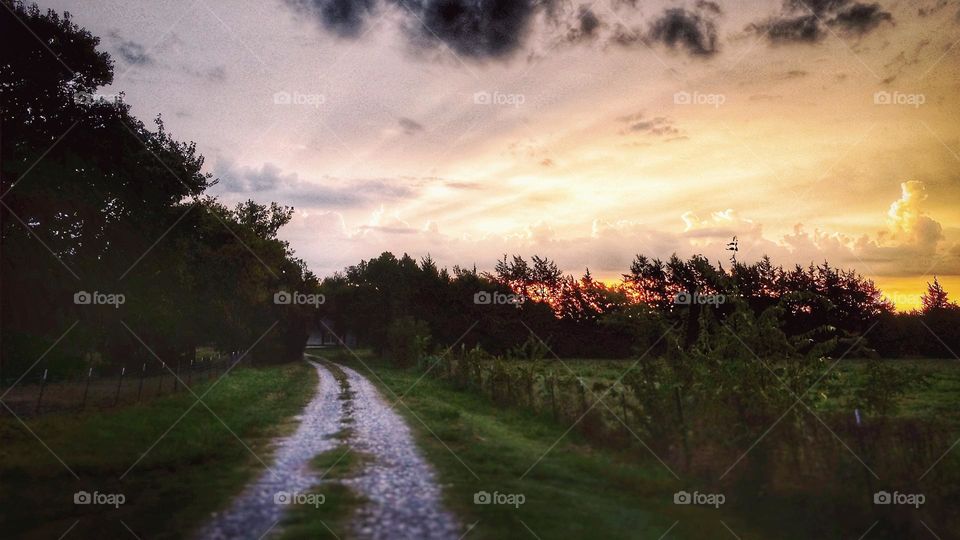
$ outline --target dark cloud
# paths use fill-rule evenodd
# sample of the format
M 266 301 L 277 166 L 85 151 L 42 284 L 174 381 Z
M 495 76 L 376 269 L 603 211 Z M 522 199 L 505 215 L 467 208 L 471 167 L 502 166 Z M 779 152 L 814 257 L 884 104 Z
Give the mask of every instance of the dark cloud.
M 828 27 L 835 27 L 842 33 L 850 35 L 863 35 L 872 31 L 885 22 L 893 23 L 893 17 L 877 3 L 864 3 L 852 0 L 785 0 L 782 11 L 779 15 L 748 25 L 747 30 L 758 34 L 765 35 L 769 42 L 776 44 L 797 43 L 817 43 L 828 34 Z
M 401 117 L 398 122 L 402 129 L 405 134 L 410 135 L 424 130 L 423 126 L 417 122 L 409 118 Z
M 592 40 L 596 38 L 604 24 L 589 5 L 580 5 L 576 13 L 568 18 L 559 13 L 554 13 L 549 17 L 549 21 L 553 24 L 566 29 L 563 39 L 570 43 L 574 43 Z
M 520 48 L 528 32 L 532 19 L 538 9 L 553 0 L 286 0 L 299 11 L 319 19 L 323 27 L 342 37 L 358 37 L 373 12 L 387 4 L 397 7 L 400 14 L 405 17 L 405 30 L 415 47 L 427 49 L 444 45 L 460 56 L 473 58 L 505 58 Z
M 121 40 L 118 49 L 119 55 L 126 63 L 133 65 L 147 65 L 155 63 L 153 58 L 148 55 L 144 46 L 131 40 Z
M 437 45 L 446 45 L 459 55 L 474 58 L 506 58 L 519 49 L 527 35 L 536 10 L 541 4 L 532 0 L 389 0 L 400 3 L 414 15 L 408 26 L 408 30 L 413 37 L 416 45 L 426 47 Z
M 825 33 L 821 26 L 818 18 L 813 14 L 802 16 L 771 19 L 762 23 L 754 23 L 748 28 L 759 33 L 766 33 L 767 39 L 772 43 L 807 42 L 816 42 L 823 38 Z
M 669 8 L 652 25 L 647 37 L 654 42 L 659 42 L 672 48 L 683 47 L 692 55 L 701 56 L 712 56 L 717 52 L 718 42 L 716 27 L 712 19 L 705 14 L 686 10 L 681 8 Z
M 309 14 L 317 18 L 325 28 L 342 37 L 357 37 L 365 25 L 366 19 L 373 11 L 376 6 L 376 0 L 287 0 L 289 4 L 301 12 Z
M 580 7 L 579 20 L 579 29 L 582 35 L 592 37 L 600 26 L 600 21 L 590 6 L 582 5 Z
M 841 11 L 828 23 L 837 26 L 848 32 L 858 34 L 864 34 L 876 28 L 881 24 L 885 22 L 892 23 L 893 19 L 892 15 L 882 9 L 878 3 L 869 4 L 857 3 Z

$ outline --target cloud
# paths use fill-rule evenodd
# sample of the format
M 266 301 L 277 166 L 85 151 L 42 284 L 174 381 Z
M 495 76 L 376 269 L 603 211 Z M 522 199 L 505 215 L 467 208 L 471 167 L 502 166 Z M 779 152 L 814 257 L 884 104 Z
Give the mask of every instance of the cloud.
M 642 112 L 624 116 L 617 119 L 627 125 L 621 130 L 621 134 L 638 133 L 655 136 L 677 136 L 681 134 L 680 130 L 676 128 L 672 119 L 664 116 L 646 118 Z
M 573 43 L 581 41 L 586 41 L 591 40 L 597 37 L 603 24 L 590 5 L 583 4 L 579 6 L 578 12 L 573 23 L 567 32 L 566 41 Z
M 785 0 L 780 14 L 748 25 L 747 30 L 760 35 L 765 35 L 768 41 L 774 44 L 801 43 L 816 43 L 823 39 L 829 31 L 827 27 L 836 27 L 842 34 L 853 35 L 864 35 L 876 29 L 884 22 L 893 23 L 893 16 L 877 3 L 864 3 L 851 0 Z
M 402 117 L 397 121 L 406 135 L 411 135 L 415 133 L 420 132 L 424 130 L 423 126 L 417 122 L 409 118 Z
M 691 55 L 707 57 L 712 56 L 718 51 L 718 40 L 716 26 L 714 22 L 706 13 L 690 11 L 680 8 L 669 8 L 657 19 L 652 23 L 648 36 L 651 41 L 661 43 L 671 48 L 684 47 Z
M 287 0 L 288 3 L 298 11 L 312 16 L 319 20 L 323 27 L 341 37 L 357 37 L 363 29 L 367 18 L 373 11 L 376 6 L 374 0 Z
M 325 178 L 323 183 L 301 179 L 296 173 L 285 173 L 277 166 L 268 162 L 259 167 L 237 167 L 231 162 L 217 164 L 213 175 L 218 178 L 217 190 L 224 195 L 270 199 L 297 207 L 320 208 L 356 208 L 412 198 L 418 193 L 422 183 L 414 179 L 337 179 Z
M 626 29 L 622 23 L 616 25 L 611 33 L 591 4 L 583 3 L 578 6 L 559 0 L 285 0 L 296 12 L 319 20 L 321 27 L 341 37 L 356 38 L 362 34 L 369 18 L 380 9 L 392 9 L 414 50 L 425 51 L 446 48 L 465 60 L 507 60 L 523 48 L 531 35 L 535 33 L 548 41 L 574 43 L 595 41 L 625 46 L 639 43 L 661 43 L 671 48 L 682 48 L 692 55 L 706 57 L 715 54 L 718 48 L 718 38 L 714 18 L 723 13 L 718 3 L 708 0 L 698 0 L 692 10 L 677 8 L 667 9 L 654 21 L 646 32 Z M 639 8 L 634 1 L 621 4 L 632 10 Z M 541 23 L 535 30 L 535 22 Z
M 893 18 L 891 13 L 885 11 L 876 3 L 868 4 L 856 3 L 837 13 L 835 17 L 827 23 L 837 26 L 850 33 L 860 34 L 864 34 L 876 28 L 884 22 L 893 23 Z
M 888 211 L 888 218 L 893 234 L 893 238 L 933 251 L 943 236 L 942 226 L 924 213 L 923 206 L 928 197 L 924 183 L 916 181 L 901 182 L 901 197 L 892 203 Z
M 133 65 L 149 65 L 154 63 L 154 59 L 148 55 L 145 47 L 138 43 L 130 40 L 120 39 L 118 47 L 119 56 L 127 63 Z
M 519 49 L 528 33 L 535 13 L 540 4 L 530 0 L 418 0 L 408 1 L 396 0 L 413 13 L 413 20 L 409 20 L 407 28 L 415 44 L 422 47 L 446 45 L 459 55 L 474 58 L 506 58 Z

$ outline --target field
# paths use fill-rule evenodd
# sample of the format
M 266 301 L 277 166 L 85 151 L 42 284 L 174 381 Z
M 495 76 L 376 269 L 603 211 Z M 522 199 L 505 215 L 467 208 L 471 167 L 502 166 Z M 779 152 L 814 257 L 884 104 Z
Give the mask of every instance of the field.
M 27 427 L 7 414 L 0 419 L 0 475 L 4 479 L 0 488 L 0 529 L 5 537 L 57 538 L 69 531 L 78 537 L 124 537 L 133 532 L 140 538 L 176 538 L 198 525 L 208 514 L 225 504 L 251 477 L 261 471 L 270 458 L 269 440 L 291 429 L 290 417 L 299 412 L 313 391 L 316 380 L 313 370 L 302 363 L 280 367 L 235 369 L 204 396 L 214 382 L 198 382 L 191 389 L 204 399 L 202 405 L 187 391 L 155 399 L 149 403 L 87 413 L 58 413 L 25 420 Z M 123 494 L 125 500 L 120 506 L 74 504 L 75 493 Z
M 628 428 L 633 412 L 630 404 L 623 425 L 605 415 L 594 420 L 607 427 L 577 425 L 551 410 L 549 397 L 530 407 L 524 389 L 515 402 L 485 382 L 481 387 L 465 387 L 458 380 L 456 362 L 447 374 L 443 365 L 404 370 L 389 366 L 366 353 L 357 358 L 342 352 L 336 358 L 377 376 L 386 396 L 403 397 L 401 406 L 448 487 L 448 502 L 469 523 L 478 523 L 472 537 L 498 539 L 528 528 L 539 537 L 658 537 L 674 524 L 669 537 L 778 537 L 858 537 L 874 525 L 870 537 L 893 538 L 911 534 L 926 524 L 944 536 L 951 528 L 952 499 L 939 499 L 955 491 L 956 456 L 947 455 L 924 481 L 901 483 L 895 460 L 909 460 L 909 472 L 932 465 L 933 459 L 921 462 L 912 448 L 878 450 L 869 447 L 873 440 L 889 441 L 905 435 L 896 426 L 960 425 L 954 403 L 960 376 L 957 364 L 938 360 L 910 360 L 895 366 L 925 374 L 926 382 L 898 400 L 899 410 L 892 418 L 864 419 L 865 431 L 859 440 L 837 422 L 837 411 L 846 410 L 846 402 L 864 375 L 864 361 L 845 361 L 838 365 L 843 392 L 824 403 L 816 415 L 835 425 L 830 429 L 821 425 L 804 448 L 793 454 L 784 450 L 795 441 L 781 440 L 777 429 L 762 443 L 774 465 L 756 470 L 749 458 L 737 466 L 746 470 L 720 481 L 703 472 L 717 461 L 725 467 L 732 461 L 693 447 L 692 453 L 701 467 L 686 468 L 682 461 L 665 453 L 641 431 Z M 566 360 L 562 361 L 519 363 L 516 369 L 534 368 L 538 382 L 571 372 L 584 380 L 583 389 L 611 387 L 632 361 Z M 873 492 L 884 490 L 927 494 L 923 509 L 879 508 L 872 504 Z M 724 493 L 726 502 L 720 507 L 672 504 L 674 492 Z M 527 501 L 520 507 L 473 504 L 477 491 L 524 494 Z M 914 434 L 935 458 L 946 453 L 952 439 L 935 439 Z M 808 461 L 829 455 L 828 463 L 805 470 Z M 878 476 L 874 478 L 857 460 L 862 455 Z M 568 398 L 577 408 L 581 393 L 573 389 Z M 514 381 L 511 391 L 523 386 Z M 757 470 L 769 476 L 757 478 Z M 487 382 L 496 376 L 482 375 Z

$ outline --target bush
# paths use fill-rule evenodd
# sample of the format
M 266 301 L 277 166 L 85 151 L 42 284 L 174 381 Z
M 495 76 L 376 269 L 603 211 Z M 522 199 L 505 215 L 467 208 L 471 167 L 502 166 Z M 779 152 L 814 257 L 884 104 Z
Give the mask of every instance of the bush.
M 386 345 L 384 352 L 386 357 L 399 367 L 406 368 L 417 364 L 418 360 L 429 352 L 431 338 L 429 328 L 426 322 L 408 317 L 393 320 L 388 327 Z

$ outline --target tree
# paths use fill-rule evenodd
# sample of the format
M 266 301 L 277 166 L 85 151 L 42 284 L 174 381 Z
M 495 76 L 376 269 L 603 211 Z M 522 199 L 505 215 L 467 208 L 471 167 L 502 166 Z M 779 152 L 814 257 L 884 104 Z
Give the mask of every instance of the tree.
M 935 275 L 932 283 L 927 282 L 927 292 L 921 298 L 921 312 L 928 314 L 935 311 L 948 309 L 957 306 L 948 300 L 948 295 L 939 282 Z

